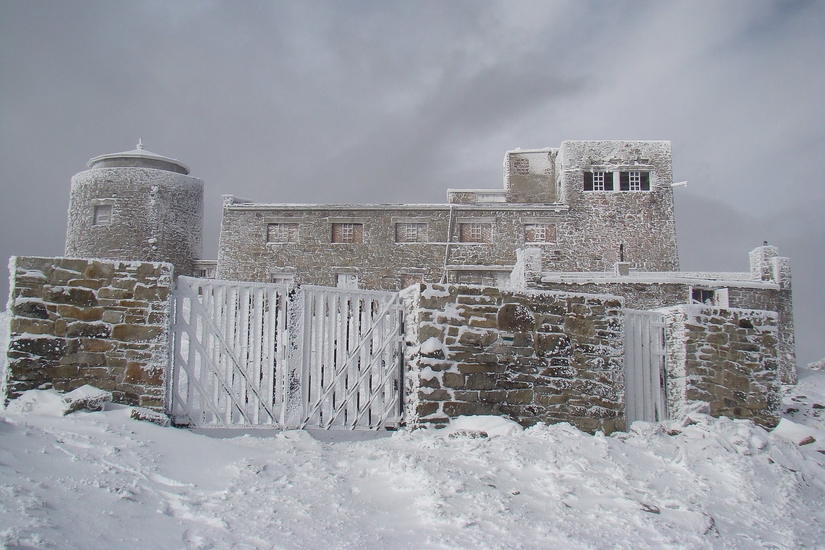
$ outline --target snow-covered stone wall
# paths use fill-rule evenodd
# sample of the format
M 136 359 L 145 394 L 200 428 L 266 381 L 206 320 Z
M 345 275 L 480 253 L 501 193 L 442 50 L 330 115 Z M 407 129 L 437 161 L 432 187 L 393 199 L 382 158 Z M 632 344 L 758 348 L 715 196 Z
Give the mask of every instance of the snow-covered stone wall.
M 618 261 L 628 262 L 629 267 L 651 271 L 668 271 L 679 269 L 673 202 L 671 144 L 667 141 L 563 141 L 556 159 L 556 173 L 559 180 L 560 198 L 570 209 L 567 231 L 566 245 L 577 251 L 578 261 L 573 271 L 607 271 Z M 633 171 L 649 174 L 649 190 L 621 190 L 621 175 Z M 604 172 L 606 180 L 605 190 L 586 190 L 585 173 Z M 548 265 L 548 269 L 561 270 L 556 265 Z
M 407 420 L 411 423 L 440 425 L 457 416 L 487 414 L 508 416 L 523 424 L 568 422 L 588 432 L 625 430 L 625 420 L 622 299 L 614 296 L 547 292 L 516 293 L 485 286 L 427 284 L 404 291 L 407 305 Z
M 696 305 L 683 305 L 663 309 L 667 326 L 667 380 L 669 413 L 672 418 L 679 417 L 697 406 L 708 411 L 712 416 L 751 419 L 762 426 L 772 428 L 778 423 L 781 401 L 777 356 L 778 316 L 775 312 L 752 310 L 719 308 Z
M 607 293 L 623 296 L 627 308 L 646 310 L 693 303 L 696 289 L 714 292 L 717 306 L 739 309 L 772 311 L 777 314 L 777 338 L 774 344 L 780 379 L 784 384 L 794 384 L 797 380 L 790 262 L 787 258 L 777 256 L 776 246 L 761 246 L 750 252 L 751 273 L 681 273 L 633 272 L 625 276 L 607 273 L 598 274 L 541 272 L 543 268 L 527 264 L 525 260 L 516 266 L 516 286 L 535 289 L 588 293 Z M 531 249 L 527 249 L 521 256 L 529 258 Z
M 165 375 L 168 358 L 168 342 L 173 270 L 171 264 L 62 258 L 12 257 L 9 264 L 11 286 L 8 309 L 11 316 L 7 361 L 7 399 L 14 398 L 24 391 L 37 388 L 53 387 L 61 391 L 69 391 L 87 384 L 112 392 L 116 402 L 159 409 L 164 405 Z

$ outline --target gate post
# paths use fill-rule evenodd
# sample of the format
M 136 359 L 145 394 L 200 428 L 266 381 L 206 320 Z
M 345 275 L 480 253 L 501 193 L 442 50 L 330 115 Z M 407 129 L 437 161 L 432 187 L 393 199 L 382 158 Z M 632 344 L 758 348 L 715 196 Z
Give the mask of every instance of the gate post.
M 287 347 L 286 370 L 282 381 L 283 395 L 283 404 L 280 422 L 284 429 L 295 429 L 301 427 L 305 414 L 304 408 L 305 404 L 302 394 L 302 384 L 304 345 L 305 291 L 298 286 L 288 295 L 287 314 Z

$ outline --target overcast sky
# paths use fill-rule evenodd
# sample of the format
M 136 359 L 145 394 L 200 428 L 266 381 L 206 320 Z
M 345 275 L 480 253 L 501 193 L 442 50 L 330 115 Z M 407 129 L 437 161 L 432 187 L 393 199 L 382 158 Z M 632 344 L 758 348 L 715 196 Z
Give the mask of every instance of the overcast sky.
M 825 268 L 825 1 L 510 1 L 238 2 L 222 1 L 0 1 L 0 255 L 59 255 L 63 252 L 70 180 L 93 156 L 132 149 L 141 137 L 147 149 L 182 160 L 206 184 L 205 258 L 216 258 L 221 194 L 232 194 L 262 202 L 445 202 L 447 188 L 500 188 L 505 150 L 557 146 L 566 139 L 663 139 L 673 141 L 674 180 L 690 180 L 687 188 L 676 188 L 676 217 L 682 269 L 747 271 L 747 252 L 767 240 L 792 260 L 799 364 L 825 357 L 825 293 L 820 286 Z

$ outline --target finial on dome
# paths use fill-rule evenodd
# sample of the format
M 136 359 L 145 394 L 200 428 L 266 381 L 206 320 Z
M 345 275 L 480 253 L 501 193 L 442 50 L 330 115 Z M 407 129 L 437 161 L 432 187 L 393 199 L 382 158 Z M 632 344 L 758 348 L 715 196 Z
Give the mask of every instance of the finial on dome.
M 143 148 L 142 140 L 140 137 L 137 145 L 137 149 L 139 150 L 142 150 Z

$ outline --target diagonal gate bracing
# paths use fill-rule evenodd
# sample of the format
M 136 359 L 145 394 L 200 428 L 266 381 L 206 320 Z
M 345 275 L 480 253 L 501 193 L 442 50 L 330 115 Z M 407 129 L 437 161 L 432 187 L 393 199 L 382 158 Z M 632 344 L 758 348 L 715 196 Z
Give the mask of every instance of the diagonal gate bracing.
M 402 416 L 403 309 L 397 293 L 303 286 L 294 288 L 283 285 L 248 283 L 179 277 L 175 297 L 171 348 L 170 413 L 178 423 L 201 427 L 247 427 L 349 429 L 376 429 L 397 426 Z

